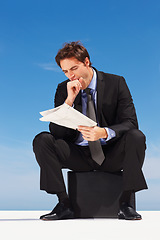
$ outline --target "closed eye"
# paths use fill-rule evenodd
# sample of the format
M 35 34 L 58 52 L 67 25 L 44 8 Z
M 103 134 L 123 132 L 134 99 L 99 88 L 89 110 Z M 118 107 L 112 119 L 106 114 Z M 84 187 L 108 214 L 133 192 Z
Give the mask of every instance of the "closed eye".
M 74 71 L 78 69 L 78 66 L 74 66 L 72 67 L 68 70 L 63 70 L 64 73 L 67 74 L 69 70 L 70 71 Z
M 70 69 L 71 70 L 77 70 L 78 68 L 78 66 L 75 66 Z

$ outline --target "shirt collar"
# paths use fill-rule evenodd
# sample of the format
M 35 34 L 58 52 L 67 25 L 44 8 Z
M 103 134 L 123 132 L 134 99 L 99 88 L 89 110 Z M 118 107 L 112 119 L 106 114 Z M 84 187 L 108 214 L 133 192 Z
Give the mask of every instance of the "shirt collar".
M 93 77 L 88 87 L 89 88 L 95 91 L 96 91 L 97 81 L 97 76 L 96 71 L 92 68 L 93 73 Z
M 97 83 L 97 73 L 96 72 L 92 67 L 93 75 L 92 79 L 88 87 L 89 88 L 93 90 L 94 91 L 96 91 Z M 82 90 L 82 93 L 84 93 L 84 90 Z

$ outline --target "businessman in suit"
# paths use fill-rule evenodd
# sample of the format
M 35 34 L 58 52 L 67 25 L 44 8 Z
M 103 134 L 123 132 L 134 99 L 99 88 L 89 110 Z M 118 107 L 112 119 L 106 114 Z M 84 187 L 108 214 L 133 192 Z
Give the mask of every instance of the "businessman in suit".
M 115 172 L 123 170 L 123 192 L 119 201 L 119 208 L 118 219 L 139 220 L 142 218 L 129 203 L 132 192 L 136 192 L 148 188 L 142 171 L 142 167 L 144 160 L 146 147 L 144 134 L 138 128 L 137 119 L 135 109 L 130 92 L 123 77 L 98 71 L 91 64 L 90 57 L 86 48 L 79 42 L 65 43 L 63 48 L 59 50 L 55 59 L 58 64 L 68 79 L 58 85 L 55 96 L 55 107 L 62 104 L 66 104 L 87 115 L 88 111 L 88 95 L 93 103 L 97 123 L 96 127 L 79 126 L 77 130 L 70 129 L 53 123 L 49 125 L 50 132 L 43 132 L 37 135 L 33 142 L 33 150 L 41 170 L 40 181 L 40 189 L 45 191 L 50 194 L 56 194 L 59 201 L 55 208 L 51 212 L 40 217 L 43 220 L 56 220 L 74 218 L 74 213 L 68 195 L 67 195 L 62 173 L 62 168 L 67 168 L 76 171 L 91 171 L 96 170 L 100 171 Z M 93 151 L 96 143 L 99 145 L 96 155 Z

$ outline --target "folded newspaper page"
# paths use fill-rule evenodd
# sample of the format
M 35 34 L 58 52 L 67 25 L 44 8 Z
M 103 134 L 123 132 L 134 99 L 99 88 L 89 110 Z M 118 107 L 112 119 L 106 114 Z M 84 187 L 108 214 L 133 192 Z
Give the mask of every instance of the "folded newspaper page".
M 92 127 L 97 125 L 97 123 L 81 113 L 72 107 L 65 103 L 58 107 L 41 112 L 40 113 L 43 117 L 39 119 L 42 121 L 52 122 L 57 124 L 63 126 L 74 129 L 77 129 L 79 125 Z

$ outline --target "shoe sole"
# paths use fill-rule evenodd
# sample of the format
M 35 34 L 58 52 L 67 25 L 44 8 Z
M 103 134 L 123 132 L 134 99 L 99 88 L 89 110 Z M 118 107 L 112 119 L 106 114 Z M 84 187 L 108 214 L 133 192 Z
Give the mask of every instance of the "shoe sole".
M 40 220 L 47 221 L 61 220 L 74 219 L 74 214 L 68 214 L 70 215 L 66 215 L 60 218 L 58 218 L 58 216 L 54 218 L 47 218 L 43 217 L 45 218 L 41 217 L 40 216 Z
M 118 214 L 118 219 L 123 220 L 142 220 L 142 218 L 131 218 L 133 217 L 128 218 L 126 217 L 122 214 Z

